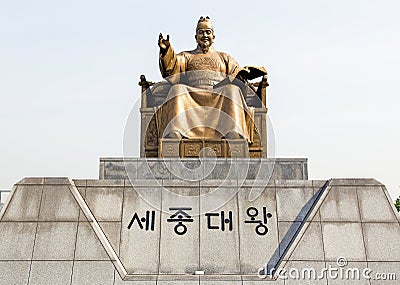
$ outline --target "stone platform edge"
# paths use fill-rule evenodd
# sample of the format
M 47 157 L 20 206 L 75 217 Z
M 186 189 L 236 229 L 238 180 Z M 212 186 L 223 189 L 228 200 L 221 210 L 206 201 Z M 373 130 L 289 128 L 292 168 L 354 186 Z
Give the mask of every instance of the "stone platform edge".
M 308 171 L 307 158 L 263 158 L 259 159 L 249 158 L 149 158 L 112 157 L 99 158 L 99 179 L 169 179 L 173 180 L 177 179 L 192 180 L 211 179 L 230 179 L 263 180 L 275 179 L 286 180 L 308 180 Z M 216 166 L 219 166 L 214 169 L 210 169 Z

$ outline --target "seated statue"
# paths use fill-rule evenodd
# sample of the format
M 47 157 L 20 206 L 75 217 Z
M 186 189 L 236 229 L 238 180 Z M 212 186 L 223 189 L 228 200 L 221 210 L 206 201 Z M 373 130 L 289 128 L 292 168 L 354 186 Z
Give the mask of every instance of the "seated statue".
M 214 139 L 246 139 L 250 145 L 253 141 L 253 134 L 255 130 L 254 121 L 254 108 L 248 107 L 242 93 L 243 87 L 242 81 L 267 74 L 264 68 L 243 68 L 229 55 L 223 52 L 216 51 L 212 45 L 215 38 L 213 25 L 208 17 L 201 17 L 197 24 L 195 39 L 197 43 L 196 49 L 176 54 L 170 43 L 168 34 L 166 40 L 160 32 L 158 44 L 160 49 L 160 56 L 159 60 L 161 74 L 172 86 L 169 90 L 165 103 L 156 110 L 156 120 L 160 138 Z

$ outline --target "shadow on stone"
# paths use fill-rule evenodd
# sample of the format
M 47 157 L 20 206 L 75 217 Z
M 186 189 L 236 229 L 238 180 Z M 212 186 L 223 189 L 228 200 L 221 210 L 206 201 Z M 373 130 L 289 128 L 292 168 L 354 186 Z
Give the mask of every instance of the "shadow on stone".
M 297 221 L 299 217 L 304 217 L 301 222 L 294 222 L 290 227 L 285 235 L 282 239 L 274 253 L 270 259 L 265 265 L 264 272 L 260 272 L 262 275 L 273 276 L 277 270 L 292 246 L 296 246 L 294 243 L 296 239 L 305 225 L 310 215 L 317 204 L 330 183 L 329 179 L 313 196 L 303 207 L 300 211 L 295 221 Z

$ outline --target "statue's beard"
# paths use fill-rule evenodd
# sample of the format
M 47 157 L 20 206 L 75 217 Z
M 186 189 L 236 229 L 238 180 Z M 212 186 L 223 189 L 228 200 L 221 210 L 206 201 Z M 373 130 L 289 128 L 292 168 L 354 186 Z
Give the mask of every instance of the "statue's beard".
M 208 42 L 200 42 L 199 45 L 203 53 L 207 53 L 209 50 L 211 46 L 211 43 L 207 41 Z

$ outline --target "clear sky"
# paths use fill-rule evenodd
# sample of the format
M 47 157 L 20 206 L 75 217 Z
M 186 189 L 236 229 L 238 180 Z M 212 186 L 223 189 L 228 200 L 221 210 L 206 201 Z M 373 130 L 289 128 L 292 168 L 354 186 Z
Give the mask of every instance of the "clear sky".
M 150 81 L 159 81 L 157 37 L 159 33 L 170 34 L 171 43 L 177 51 L 195 48 L 194 31 L 199 16 L 208 15 L 212 18 L 216 34 L 215 47 L 232 55 L 241 65 L 264 65 L 269 73 L 268 108 L 275 135 L 275 157 L 309 157 L 309 179 L 328 179 L 334 177 L 373 177 L 386 185 L 393 199 L 400 195 L 400 111 L 400 82 L 399 78 L 400 56 L 400 2 L 396 0 L 368 0 L 240 1 L 91 1 L 18 0 L 0 2 L 0 189 L 9 189 L 24 176 L 67 176 L 73 178 L 98 178 L 98 157 L 122 156 L 124 128 L 129 114 L 140 97 L 139 76 L 144 73 Z M 133 154 L 139 155 L 139 145 L 132 145 Z

